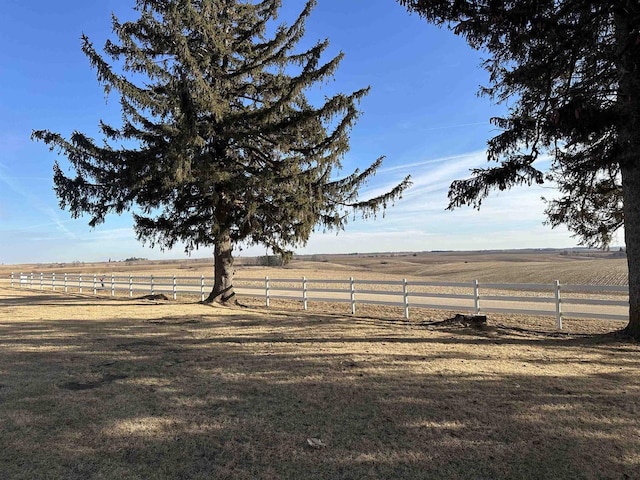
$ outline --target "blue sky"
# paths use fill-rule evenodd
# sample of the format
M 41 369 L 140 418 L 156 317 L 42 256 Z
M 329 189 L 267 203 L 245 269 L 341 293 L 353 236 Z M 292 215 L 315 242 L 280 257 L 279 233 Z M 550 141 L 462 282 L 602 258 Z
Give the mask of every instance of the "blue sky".
M 577 243 L 564 228 L 554 229 L 544 225 L 542 196 L 554 196 L 551 188 L 521 188 L 491 196 L 480 211 L 465 208 L 446 212 L 448 186 L 452 180 L 466 177 L 470 168 L 486 165 L 485 143 L 495 132 L 488 119 L 504 109 L 476 95 L 479 86 L 487 83 L 487 75 L 479 66 L 482 56 L 445 29 L 436 29 L 390 0 L 320 0 L 308 23 L 304 46 L 323 38 L 331 40 L 328 54 L 346 53 L 335 80 L 310 94 L 311 98 L 339 91 L 349 92 L 370 84 L 371 92 L 361 105 L 362 115 L 351 136 L 351 150 L 344 160 L 345 173 L 385 155 L 385 164 L 362 195 L 373 195 L 411 173 L 415 185 L 386 214 L 373 221 L 353 220 L 342 233 L 314 233 L 306 247 L 297 248 L 298 253 L 491 249 L 495 248 L 570 247 Z M 96 136 L 99 119 L 118 124 L 119 114 L 117 93 L 106 98 L 80 48 L 80 34 L 85 33 L 100 48 L 111 35 L 111 12 L 121 19 L 133 18 L 133 0 L 89 2 L 81 0 L 40 1 L 4 0 L 0 29 L 0 263 L 120 260 L 132 256 L 151 258 L 185 258 L 182 247 L 167 252 L 144 247 L 134 237 L 130 215 L 109 216 L 104 224 L 90 230 L 87 218 L 73 219 L 59 208 L 52 186 L 52 163 L 58 158 L 64 167 L 64 159 L 29 139 L 32 129 L 48 129 L 69 136 L 75 129 Z M 290 19 L 302 6 L 302 0 L 284 0 L 280 20 Z M 236 253 L 241 255 L 264 254 L 264 247 L 252 247 Z M 197 257 L 210 256 L 210 249 L 193 252 Z M 621 233 L 614 243 L 623 243 Z

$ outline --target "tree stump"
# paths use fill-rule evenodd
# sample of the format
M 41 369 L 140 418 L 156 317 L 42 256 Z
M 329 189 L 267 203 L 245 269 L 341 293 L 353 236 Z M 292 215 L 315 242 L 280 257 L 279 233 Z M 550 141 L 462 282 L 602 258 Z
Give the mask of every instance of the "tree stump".
M 487 322 L 487 315 L 472 315 L 456 314 L 454 320 L 466 326 L 469 326 L 475 328 L 482 328 L 486 326 Z
M 138 298 L 138 299 L 155 300 L 168 300 L 168 296 L 167 298 L 164 294 L 150 294 L 139 297 Z

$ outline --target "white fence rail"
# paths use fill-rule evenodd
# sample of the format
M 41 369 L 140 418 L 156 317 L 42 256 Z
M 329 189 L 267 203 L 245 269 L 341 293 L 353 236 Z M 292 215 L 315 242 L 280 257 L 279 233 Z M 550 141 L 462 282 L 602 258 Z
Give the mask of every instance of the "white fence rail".
M 369 304 L 401 307 L 405 318 L 409 319 L 411 309 L 417 308 L 467 312 L 475 314 L 500 313 L 555 317 L 557 329 L 562 329 L 563 318 L 583 318 L 628 321 L 628 286 L 601 286 L 560 284 L 559 280 L 552 284 L 503 284 L 472 282 L 423 282 L 402 280 L 390 281 L 344 279 L 266 278 L 262 279 L 237 277 L 234 282 L 237 295 L 263 298 L 268 308 L 272 299 L 298 300 L 306 311 L 310 302 L 349 303 L 352 315 L 356 315 L 357 305 Z M 141 294 L 167 294 L 175 300 L 179 294 L 197 296 L 203 301 L 213 285 L 204 277 L 181 277 L 129 276 L 41 273 L 12 273 L 8 280 L 12 287 L 71 292 L 115 295 L 118 291 L 130 297 Z
M 115 296 L 116 292 L 126 292 L 131 298 L 136 294 L 170 294 L 175 301 L 178 294 L 198 295 L 204 301 L 206 289 L 204 277 L 178 277 L 136 276 L 132 275 L 126 276 L 103 275 L 93 274 L 88 275 L 84 274 L 28 273 L 22 273 L 18 274 L 12 273 L 10 277 L 10 283 L 12 287 L 21 287 L 44 290 L 45 289 L 57 290 L 66 292 L 92 293 L 96 296 L 99 292 Z

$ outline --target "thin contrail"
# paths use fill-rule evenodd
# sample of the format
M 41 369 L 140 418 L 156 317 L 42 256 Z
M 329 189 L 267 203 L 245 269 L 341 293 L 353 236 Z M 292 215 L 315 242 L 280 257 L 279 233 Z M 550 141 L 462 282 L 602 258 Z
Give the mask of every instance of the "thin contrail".
M 44 204 L 35 196 L 23 188 L 20 184 L 16 182 L 14 177 L 11 177 L 5 174 L 6 167 L 2 164 L 0 164 L 0 182 L 5 184 L 16 193 L 24 198 L 36 209 L 51 220 L 51 224 L 56 225 L 61 232 L 65 234 L 69 238 L 75 238 L 75 234 L 65 227 L 63 223 L 67 223 L 61 220 L 53 209 Z
M 468 126 L 486 125 L 491 123 L 485 121 L 483 122 L 478 122 L 459 124 L 450 125 L 434 127 L 427 128 L 422 130 L 423 131 L 430 131 L 448 129 L 458 128 Z

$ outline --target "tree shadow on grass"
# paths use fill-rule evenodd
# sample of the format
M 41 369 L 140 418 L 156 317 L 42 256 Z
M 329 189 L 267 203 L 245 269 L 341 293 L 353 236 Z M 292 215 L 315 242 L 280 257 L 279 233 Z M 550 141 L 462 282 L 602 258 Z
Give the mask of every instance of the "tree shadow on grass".
M 175 328 L 179 332 L 187 329 L 194 334 L 203 329 L 212 333 L 203 337 L 193 335 L 189 338 L 182 338 L 181 343 L 191 348 L 202 349 L 214 344 L 241 345 L 257 344 L 284 345 L 360 344 L 379 345 L 413 345 L 417 348 L 424 346 L 440 350 L 436 358 L 446 356 L 471 360 L 484 360 L 487 354 L 473 354 L 475 347 L 509 346 L 524 349 L 528 347 L 541 347 L 549 351 L 561 350 L 566 353 L 552 359 L 545 355 L 519 356 L 522 360 L 545 363 L 562 362 L 575 357 L 576 352 L 586 348 L 598 354 L 598 358 L 591 358 L 587 361 L 603 364 L 616 364 L 616 356 L 622 353 L 634 354 L 639 351 L 637 342 L 628 342 L 613 334 L 582 335 L 535 332 L 524 329 L 505 327 L 482 329 L 463 327 L 430 328 L 404 322 L 397 323 L 370 318 L 366 319 L 331 315 L 314 315 L 278 313 L 265 316 L 247 315 L 231 308 L 224 318 L 175 314 L 175 310 L 168 311 L 166 316 L 144 320 L 132 320 L 136 325 L 136 329 L 123 336 L 123 324 L 129 324 L 126 320 L 108 323 L 102 322 L 98 333 L 93 334 L 94 340 L 114 342 L 120 339 L 119 347 L 151 329 L 166 327 L 165 333 L 158 338 L 167 339 L 165 343 L 170 345 Z M 64 325 L 65 335 L 50 335 L 58 322 L 48 321 L 38 324 L 28 323 L 22 324 L 17 332 L 13 322 L 0 322 L 0 329 L 4 329 L 5 340 L 17 345 L 34 346 L 42 345 L 70 347 L 71 337 L 75 335 L 81 343 L 88 336 L 87 320 L 65 320 Z M 465 346 L 473 347 L 464 353 L 440 352 L 446 346 Z M 258 333 L 246 331 L 256 327 L 265 327 Z M 429 354 L 415 356 L 421 359 L 432 358 Z M 432 331 L 440 335 L 424 335 L 425 331 Z M 140 306 L 129 304 L 129 308 Z
M 95 322 L 63 320 L 24 323 L 4 321 L 0 326 L 0 470 L 7 479 L 56 478 L 159 478 L 303 478 L 326 479 L 391 478 L 422 479 L 439 478 L 634 478 L 640 465 L 640 384 L 639 347 L 582 338 L 544 338 L 503 332 L 501 338 L 485 338 L 483 332 L 455 329 L 444 332 L 368 320 L 358 323 L 354 333 L 352 318 L 311 315 L 248 315 L 232 311 L 228 315 L 198 318 L 173 311 L 153 322 L 134 319 Z M 552 358 L 547 369 L 514 368 L 507 363 L 532 361 L 547 353 Z M 502 353 L 494 359 L 478 352 L 493 346 Z M 318 437 L 326 446 L 312 449 L 306 440 Z M 579 364 L 576 355 L 594 358 L 593 363 Z
M 130 308 L 131 304 L 140 305 L 154 305 L 163 304 L 168 302 L 167 297 L 162 294 L 154 295 L 143 295 L 132 298 L 124 297 L 113 297 L 109 296 L 99 297 L 76 293 L 59 293 L 43 294 L 35 293 L 30 295 L 7 297 L 0 298 L 0 307 L 56 307 L 62 304 L 73 305 L 78 307 L 87 306 L 104 305 L 104 302 L 109 302 L 109 308 Z

